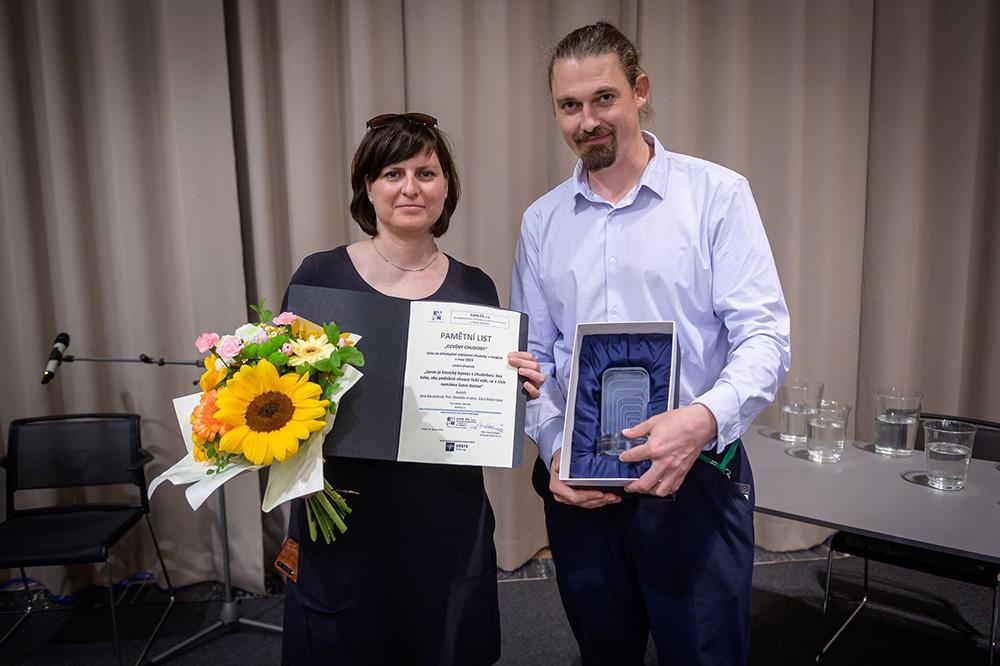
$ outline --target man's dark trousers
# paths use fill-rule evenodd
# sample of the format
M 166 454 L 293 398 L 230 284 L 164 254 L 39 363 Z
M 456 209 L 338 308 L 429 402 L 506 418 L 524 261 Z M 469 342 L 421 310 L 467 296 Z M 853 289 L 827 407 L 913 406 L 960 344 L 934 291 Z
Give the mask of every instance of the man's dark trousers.
M 742 445 L 728 465 L 729 476 L 702 459 L 695 462 L 673 500 L 627 495 L 621 503 L 591 510 L 556 503 L 548 489 L 549 473 L 540 460 L 533 471 L 533 485 L 544 501 L 546 521 L 562 601 L 581 651 L 584 666 L 642 664 L 648 636 L 652 632 L 660 664 L 728 666 L 745 664 L 748 656 L 750 605 L 754 546 L 752 472 Z

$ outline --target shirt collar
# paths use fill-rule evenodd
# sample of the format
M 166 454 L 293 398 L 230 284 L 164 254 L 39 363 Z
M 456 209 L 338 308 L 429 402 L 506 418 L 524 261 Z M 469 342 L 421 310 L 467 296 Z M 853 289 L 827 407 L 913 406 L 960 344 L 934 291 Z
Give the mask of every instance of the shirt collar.
M 658 195 L 661 199 L 665 196 L 668 176 L 668 161 L 663 147 L 655 135 L 650 132 L 643 130 L 642 135 L 644 141 L 653 148 L 653 154 L 635 188 L 619 202 L 619 206 L 630 204 L 641 189 L 645 186 Z M 581 196 L 592 202 L 607 203 L 604 199 L 592 191 L 590 187 L 588 177 L 581 160 L 577 160 L 572 179 L 574 197 Z

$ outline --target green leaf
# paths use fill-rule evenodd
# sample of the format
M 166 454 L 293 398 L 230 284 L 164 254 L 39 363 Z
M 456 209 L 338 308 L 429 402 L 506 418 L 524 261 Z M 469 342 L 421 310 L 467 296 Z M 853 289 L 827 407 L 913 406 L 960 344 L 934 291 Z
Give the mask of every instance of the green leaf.
M 316 369 L 321 372 L 330 372 L 334 366 L 333 366 L 330 359 L 321 359 L 312 364 Z
M 346 346 L 339 349 L 340 358 L 343 363 L 347 363 L 359 367 L 364 367 L 364 358 L 362 353 L 353 346 Z
M 334 344 L 337 344 L 340 334 L 339 328 L 335 324 L 331 323 L 323 324 L 323 329 L 326 334 L 328 341 Z
M 341 365 L 342 361 L 340 354 L 338 350 L 335 350 L 330 353 L 329 359 L 332 367 L 338 367 Z
M 336 414 L 337 410 L 337 403 L 331 401 L 327 408 L 328 413 L 332 415 Z
M 258 314 L 261 323 L 269 323 L 273 317 L 273 312 L 265 308 L 265 300 L 263 297 L 257 305 L 251 305 L 249 306 L 251 310 Z
M 343 375 L 344 374 L 344 370 L 340 367 L 334 367 L 331 372 L 334 376 L 339 377 Z
M 282 352 L 278 351 L 275 351 L 268 356 L 267 359 L 271 364 L 277 367 L 285 366 L 288 362 L 288 356 Z
M 300 375 L 305 374 L 309 371 L 309 366 L 305 364 L 301 364 L 295 367 L 296 373 Z
M 273 338 L 273 342 L 277 345 L 277 348 L 279 348 L 290 341 L 290 338 L 288 334 L 281 334 Z
M 258 353 L 259 345 L 251 343 L 247 343 L 241 350 L 240 357 L 246 360 L 251 360 L 259 358 Z

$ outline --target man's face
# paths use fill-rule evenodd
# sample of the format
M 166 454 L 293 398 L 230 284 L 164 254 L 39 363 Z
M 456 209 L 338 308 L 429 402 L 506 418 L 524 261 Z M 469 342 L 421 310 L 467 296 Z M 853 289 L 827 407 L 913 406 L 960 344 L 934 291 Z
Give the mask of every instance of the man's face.
M 560 59 L 554 63 L 552 73 L 552 91 L 557 121 L 565 140 L 589 172 L 611 167 L 617 159 L 620 146 L 628 146 L 641 139 L 639 111 L 646 103 L 649 85 L 645 73 L 638 76 L 634 90 L 630 85 L 617 57 L 613 53 L 576 59 Z

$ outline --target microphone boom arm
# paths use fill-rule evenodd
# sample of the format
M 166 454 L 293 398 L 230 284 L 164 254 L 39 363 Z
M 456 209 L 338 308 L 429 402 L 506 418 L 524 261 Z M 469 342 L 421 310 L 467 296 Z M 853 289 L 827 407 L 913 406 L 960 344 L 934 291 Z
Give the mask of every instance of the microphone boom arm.
M 171 365 L 183 365 L 199 367 L 204 367 L 203 361 L 199 359 L 194 361 L 169 359 L 162 358 L 155 359 L 145 354 L 140 354 L 138 358 L 112 358 L 82 357 L 68 354 L 64 354 L 62 360 L 67 363 L 74 362 L 125 363 L 141 363 L 160 366 Z

